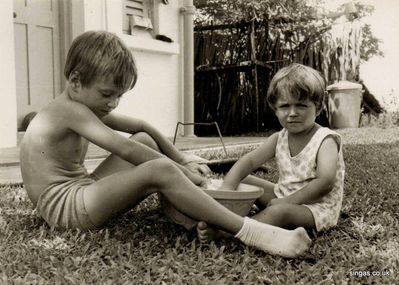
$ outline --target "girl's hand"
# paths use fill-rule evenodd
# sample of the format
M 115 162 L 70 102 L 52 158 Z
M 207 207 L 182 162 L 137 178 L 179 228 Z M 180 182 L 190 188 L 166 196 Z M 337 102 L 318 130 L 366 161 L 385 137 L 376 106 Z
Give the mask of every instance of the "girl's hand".
M 237 187 L 234 188 L 234 186 L 227 184 L 224 180 L 222 184 L 218 189 L 218 190 L 231 191 L 237 191 Z
M 224 187 L 223 185 L 216 190 L 220 191 L 218 190 L 225 191 L 234 191 L 238 190 L 231 187 Z

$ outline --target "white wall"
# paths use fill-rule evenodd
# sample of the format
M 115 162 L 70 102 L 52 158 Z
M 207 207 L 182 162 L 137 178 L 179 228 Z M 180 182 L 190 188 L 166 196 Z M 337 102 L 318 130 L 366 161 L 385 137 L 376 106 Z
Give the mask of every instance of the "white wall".
M 122 34 L 122 0 L 70 0 L 65 2 L 71 14 L 70 26 L 65 28 L 68 32 L 67 37 L 73 39 L 84 31 L 105 29 L 118 34 L 132 51 L 137 62 L 139 73 L 137 85 L 122 101 L 119 108 L 120 112 L 146 120 L 156 126 L 166 136 L 174 136 L 175 124 L 183 118 L 182 57 L 180 45 L 182 32 L 182 25 L 180 9 L 183 4 L 183 0 L 173 0 L 167 5 L 160 4 L 162 0 L 154 0 L 158 9 L 155 13 L 159 20 L 155 25 L 157 32 L 171 38 L 173 43 L 162 42 L 148 37 L 144 38 Z M 0 50 L 0 95 L 3 108 L 0 113 L 0 148 L 16 146 L 17 140 L 17 125 L 15 68 L 14 57 L 13 12 L 13 0 L 0 1 L 0 35 L 1 39 Z
M 0 48 L 0 91 L 1 105 L 2 107 L 0 113 L 0 148 L 5 147 L 11 147 L 16 145 L 17 141 L 17 122 L 16 99 L 15 69 L 14 58 L 14 44 L 13 9 L 13 0 L 0 1 L 0 35 L 1 39 Z
M 175 55 L 167 55 L 133 50 L 139 72 L 138 80 L 135 88 L 123 96 L 119 109 L 123 113 L 135 117 L 144 119 L 154 125 L 167 136 L 172 136 L 174 132 L 177 123 L 180 119 L 180 109 L 178 77 L 178 57 Z
M 75 15 L 79 15 L 82 9 L 84 19 L 73 21 L 72 26 L 72 37 L 76 37 L 81 31 L 104 29 L 118 34 L 132 51 L 136 61 L 138 70 L 138 80 L 135 88 L 123 97 L 117 111 L 127 115 L 143 119 L 151 123 L 167 136 L 173 136 L 177 122 L 182 120 L 183 114 L 181 79 L 181 59 L 180 55 L 181 19 L 180 9 L 183 1 L 169 1 L 169 5 L 162 5 L 160 0 L 155 0 L 156 8 L 155 14 L 159 20 L 154 23 L 154 30 L 172 39 L 174 43 L 167 43 L 153 39 L 148 36 L 134 36 L 122 34 L 122 0 L 78 0 L 72 2 L 72 11 L 76 11 Z
M 120 111 L 125 114 L 141 118 L 153 124 L 165 135 L 170 137 L 173 136 L 177 122 L 183 120 L 183 109 L 180 66 L 181 62 L 180 49 L 180 34 L 181 36 L 180 13 L 181 1 L 169 1 L 168 5 L 160 4 L 158 12 L 159 21 L 156 28 L 160 34 L 167 36 L 173 40 L 173 43 L 168 43 L 131 36 L 123 35 L 122 37 L 130 48 L 131 47 L 136 61 L 139 74 L 137 83 L 134 89 L 124 96 L 120 105 Z

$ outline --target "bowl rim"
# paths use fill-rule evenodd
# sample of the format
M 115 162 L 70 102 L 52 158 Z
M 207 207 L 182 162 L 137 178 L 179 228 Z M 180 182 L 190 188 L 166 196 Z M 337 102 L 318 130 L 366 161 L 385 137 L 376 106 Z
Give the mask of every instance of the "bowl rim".
M 264 191 L 264 189 L 260 187 L 244 183 L 240 183 L 236 190 L 224 190 L 208 189 L 204 189 L 205 192 L 209 195 L 215 199 L 232 200 L 253 200 L 258 198 L 263 195 Z M 215 180 L 220 180 L 218 179 L 212 179 Z

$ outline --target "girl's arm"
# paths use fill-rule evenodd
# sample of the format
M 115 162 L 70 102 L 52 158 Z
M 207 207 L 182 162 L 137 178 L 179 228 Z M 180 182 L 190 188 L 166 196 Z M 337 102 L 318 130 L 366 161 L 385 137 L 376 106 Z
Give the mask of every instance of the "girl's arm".
M 223 184 L 221 188 L 228 189 L 236 189 L 241 181 L 255 170 L 257 169 L 267 161 L 275 156 L 275 151 L 278 135 L 278 133 L 276 133 L 267 138 L 264 144 L 263 144 L 258 148 L 245 155 L 237 161 L 226 175 Z
M 300 190 L 286 197 L 279 199 L 275 199 L 271 201 L 271 205 L 279 203 L 304 204 L 316 202 L 329 193 L 333 188 L 335 180 L 338 158 L 338 146 L 335 140 L 331 137 L 327 137 L 322 143 L 317 154 L 317 164 L 316 177 Z

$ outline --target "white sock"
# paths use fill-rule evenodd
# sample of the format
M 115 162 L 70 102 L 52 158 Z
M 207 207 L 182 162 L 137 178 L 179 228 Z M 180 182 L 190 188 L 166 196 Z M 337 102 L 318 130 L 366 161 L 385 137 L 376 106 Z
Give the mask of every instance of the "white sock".
M 245 217 L 243 226 L 235 236 L 245 244 L 249 246 L 253 246 L 271 254 L 280 255 L 286 257 L 296 257 L 302 254 L 309 248 L 311 241 L 304 228 L 298 228 L 294 230 L 288 230 L 278 227 L 256 221 L 256 220 Z

